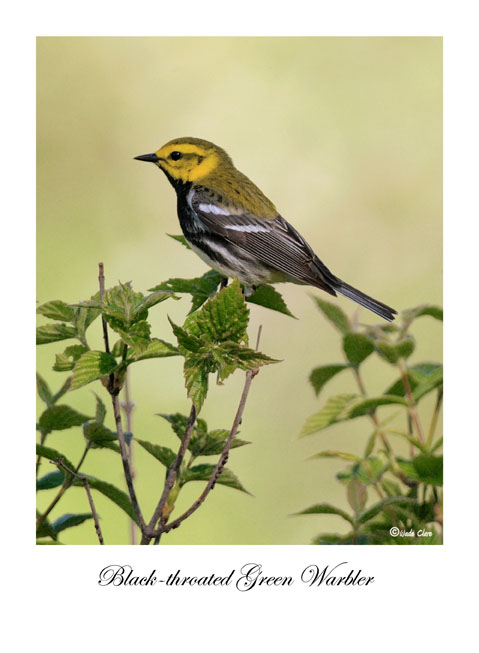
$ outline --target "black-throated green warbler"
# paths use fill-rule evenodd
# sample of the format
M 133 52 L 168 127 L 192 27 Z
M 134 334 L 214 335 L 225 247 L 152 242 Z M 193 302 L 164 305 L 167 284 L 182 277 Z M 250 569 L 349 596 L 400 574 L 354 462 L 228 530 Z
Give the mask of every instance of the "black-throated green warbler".
M 208 141 L 185 137 L 171 140 L 154 153 L 137 156 L 137 160 L 155 163 L 165 174 L 177 193 L 177 212 L 184 235 L 191 248 L 211 267 L 226 277 L 236 277 L 244 284 L 246 295 L 262 284 L 288 281 L 317 287 L 334 296 L 339 293 L 351 299 L 389 321 L 394 319 L 395 310 L 359 291 L 332 274 L 302 237 L 278 212 L 273 204 L 254 183 L 236 168 L 228 154 L 221 148 Z

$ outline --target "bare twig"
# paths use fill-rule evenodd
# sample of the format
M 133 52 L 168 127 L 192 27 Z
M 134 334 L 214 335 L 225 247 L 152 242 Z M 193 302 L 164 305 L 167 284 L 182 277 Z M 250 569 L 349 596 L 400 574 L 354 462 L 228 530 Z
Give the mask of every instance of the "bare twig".
M 181 523 L 198 509 L 205 500 L 210 491 L 214 488 L 216 482 L 220 476 L 228 459 L 229 452 L 242 419 L 243 414 L 253 378 L 259 373 L 259 368 L 247 371 L 245 383 L 238 408 L 234 419 L 233 424 L 217 464 L 210 477 L 209 481 L 198 499 L 193 503 L 191 507 L 176 519 L 169 524 L 160 524 L 160 527 L 154 535 L 156 536 L 155 544 L 158 544 L 160 538 L 162 533 L 167 533 L 173 529 L 177 528 Z M 258 349 L 262 329 L 262 325 L 259 326 L 256 344 L 256 352 Z
M 135 407 L 135 403 L 131 401 L 130 392 L 130 371 L 128 370 L 125 380 L 124 385 L 125 401 L 121 402 L 121 407 L 124 412 L 126 420 L 126 428 L 129 433 L 133 432 L 132 423 L 132 414 Z M 135 480 L 136 472 L 134 465 L 133 454 L 133 439 L 131 439 L 128 447 L 129 459 L 132 480 Z M 134 546 L 136 543 L 136 524 L 134 520 L 130 520 L 130 543 Z
M 171 491 L 174 486 L 182 462 L 192 435 L 194 426 L 196 419 L 196 406 L 192 404 L 184 435 L 177 455 L 168 471 L 163 491 L 157 506 L 147 528 L 143 533 L 141 544 L 149 544 L 150 539 L 158 534 L 153 531 L 157 523 L 163 516 L 163 511 Z
M 83 482 L 83 483 L 87 496 L 90 506 L 97 536 L 101 545 L 104 545 L 104 542 L 98 517 L 93 500 L 90 489 L 87 477 L 83 475 L 80 475 L 75 472 L 67 467 L 64 463 L 63 458 L 59 458 L 55 460 L 50 462 L 63 469 L 69 474 L 74 477 Z
M 120 406 L 118 396 L 119 388 L 115 388 L 115 384 L 114 373 L 109 374 L 109 385 L 108 390 L 111 396 L 114 416 L 117 432 L 125 478 L 129 493 L 131 503 L 141 529 L 143 531 L 146 525 L 141 512 L 134 488 L 133 483 L 128 454 L 121 418 Z M 104 294 L 104 268 L 103 263 L 99 262 L 99 269 L 100 302 L 103 302 Z M 102 312 L 102 318 L 103 332 L 105 344 L 105 351 L 109 353 L 109 348 L 107 324 Z

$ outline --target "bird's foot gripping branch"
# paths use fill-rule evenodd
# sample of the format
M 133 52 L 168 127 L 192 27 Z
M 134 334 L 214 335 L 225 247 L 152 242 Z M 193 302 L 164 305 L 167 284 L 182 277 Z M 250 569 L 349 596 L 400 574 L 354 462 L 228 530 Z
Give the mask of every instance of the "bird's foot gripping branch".
M 60 532 L 93 518 L 100 545 L 103 540 L 91 490 L 101 493 L 127 514 L 133 525 L 131 542 L 135 542 L 138 527 L 142 544 L 158 543 L 162 535 L 177 527 L 198 509 L 216 484 L 247 492 L 241 482 L 226 464 L 230 450 L 249 443 L 236 437 L 252 382 L 260 367 L 277 361 L 258 351 L 259 332 L 255 349 L 248 344 L 249 310 L 237 280 L 212 295 L 221 282 L 221 277 L 211 279 L 211 272 L 196 280 L 171 279 L 145 295 L 134 291 L 130 282 L 105 290 L 103 267 L 100 263 L 99 291 L 88 300 L 72 305 L 57 299 L 43 304 L 36 311 L 50 321 L 37 328 L 37 344 L 47 345 L 68 339 L 74 342 L 55 355 L 53 370 L 69 374 L 57 392 L 53 392 L 43 377 L 37 373 L 38 394 L 45 406 L 37 425 L 39 440 L 37 447 L 37 489 L 40 495 L 37 517 L 37 537 L 40 544 L 59 544 Z M 127 382 L 130 367 L 144 360 L 180 356 L 184 361 L 184 381 L 190 405 L 189 415 L 162 413 L 181 442 L 177 451 L 139 436 L 128 424 L 131 413 L 131 400 L 126 401 L 128 429 L 123 426 L 119 395 Z M 245 383 L 231 427 L 210 429 L 205 421 L 198 416 L 207 397 L 211 373 L 221 385 L 237 369 L 246 372 Z M 192 298 L 192 308 L 182 327 L 170 321 L 176 344 L 152 336 L 148 315 L 152 308 L 168 300 L 178 299 L 177 293 L 189 293 Z M 159 469 L 152 486 L 161 489 L 153 515 L 146 517 L 136 490 L 132 456 L 135 446 L 144 448 L 166 471 Z M 119 454 L 127 491 L 80 471 L 94 450 L 96 455 Z M 74 429 L 83 442 L 83 451 L 76 463 L 70 461 L 63 451 L 48 446 L 49 434 L 66 429 Z M 76 486 L 86 490 L 90 511 L 78 514 L 64 513 L 52 520 L 52 514 L 67 493 Z M 96 405 L 88 415 L 81 413 L 64 401 L 68 395 L 92 383 L 97 386 Z M 185 484 L 199 480 L 205 484 L 202 492 L 190 507 L 178 516 L 174 514 L 178 496 Z M 255 301 L 270 308 L 290 314 L 278 292 L 266 289 Z M 100 323 L 103 336 L 103 349 L 93 350 L 89 344 L 90 329 Z M 106 426 L 108 411 L 105 396 L 110 398 L 112 428 Z M 199 458 L 217 456 L 216 463 L 197 462 Z M 57 466 L 56 471 L 47 471 L 47 461 Z

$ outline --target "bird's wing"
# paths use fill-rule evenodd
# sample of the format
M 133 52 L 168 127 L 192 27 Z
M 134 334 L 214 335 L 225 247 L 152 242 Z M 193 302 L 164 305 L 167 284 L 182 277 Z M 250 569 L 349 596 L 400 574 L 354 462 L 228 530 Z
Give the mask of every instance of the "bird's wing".
M 258 258 L 261 262 L 291 276 L 299 281 L 322 288 L 331 294 L 336 294 L 333 288 L 338 280 L 318 258 L 310 246 L 294 228 L 280 215 L 273 219 L 264 219 L 242 210 L 212 202 L 211 196 L 199 190 L 191 194 L 191 206 L 199 219 L 207 229 Z

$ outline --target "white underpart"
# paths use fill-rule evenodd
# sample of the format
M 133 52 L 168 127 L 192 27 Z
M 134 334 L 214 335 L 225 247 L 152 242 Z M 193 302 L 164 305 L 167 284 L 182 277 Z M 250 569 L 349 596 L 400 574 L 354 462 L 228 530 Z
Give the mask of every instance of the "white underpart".
M 250 224 L 248 225 L 224 225 L 225 229 L 232 230 L 243 232 L 268 232 L 270 228 L 255 224 Z

